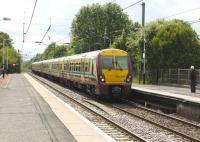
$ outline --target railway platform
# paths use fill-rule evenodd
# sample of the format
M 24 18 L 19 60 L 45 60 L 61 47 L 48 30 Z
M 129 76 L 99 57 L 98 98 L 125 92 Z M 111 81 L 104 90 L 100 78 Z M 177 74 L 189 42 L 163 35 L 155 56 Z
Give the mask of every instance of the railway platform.
M 200 122 L 200 90 L 198 89 L 197 88 L 196 93 L 191 93 L 189 88 L 174 87 L 157 85 L 145 85 L 133 84 L 132 87 L 132 93 L 134 97 L 140 100 L 144 100 L 142 101 L 146 104 L 155 105 L 160 108 L 170 110 L 170 112 L 175 113 L 186 118 Z
M 54 141 L 59 142 L 84 142 L 93 141 L 98 142 L 111 141 L 115 141 L 104 133 L 83 117 L 71 107 L 61 100 L 30 76 L 27 74 L 13 74 L 9 75 L 3 82 L 0 78 L 0 85 L 4 87 L 0 87 L 0 141 L 3 142 L 50 142 Z
M 132 87 L 133 90 L 139 92 L 143 92 L 147 94 L 152 94 L 159 95 L 165 97 L 177 99 L 188 101 L 200 104 L 200 90 L 198 89 L 197 88 L 196 93 L 192 93 L 190 92 L 190 88 L 182 87 L 163 86 L 159 85 L 147 85 L 137 84 L 133 84 Z

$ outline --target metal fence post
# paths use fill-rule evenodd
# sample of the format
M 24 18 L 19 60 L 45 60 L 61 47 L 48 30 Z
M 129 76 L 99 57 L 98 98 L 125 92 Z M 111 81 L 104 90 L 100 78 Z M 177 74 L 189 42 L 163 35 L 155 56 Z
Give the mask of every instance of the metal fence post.
M 180 80 L 179 82 L 180 78 L 180 69 L 178 67 L 178 75 L 177 80 L 177 84 L 179 84 Z
M 187 81 L 189 85 L 190 83 L 190 70 L 188 70 L 188 81 Z
M 169 69 L 168 74 L 168 82 L 171 83 L 171 69 Z

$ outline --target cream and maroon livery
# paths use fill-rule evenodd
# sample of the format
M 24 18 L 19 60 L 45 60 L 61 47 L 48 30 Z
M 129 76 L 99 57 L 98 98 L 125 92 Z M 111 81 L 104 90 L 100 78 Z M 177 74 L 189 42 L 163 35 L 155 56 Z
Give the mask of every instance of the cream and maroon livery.
M 42 61 L 38 62 L 34 62 L 32 65 L 32 71 L 55 79 L 58 79 L 67 85 L 77 87 L 82 89 L 86 89 L 89 92 L 96 95 L 107 98 L 114 97 L 119 97 L 119 96 L 123 97 L 127 96 L 130 92 L 132 80 L 132 65 L 129 54 L 123 50 L 115 49 L 105 49 L 103 50 L 95 51 L 76 55 L 47 60 Z

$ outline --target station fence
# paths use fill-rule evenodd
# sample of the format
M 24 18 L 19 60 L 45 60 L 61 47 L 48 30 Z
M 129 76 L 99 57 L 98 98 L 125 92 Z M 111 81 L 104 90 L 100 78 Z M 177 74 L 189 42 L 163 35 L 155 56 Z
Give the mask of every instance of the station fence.
M 190 80 L 190 74 L 191 70 L 189 69 L 155 69 L 153 70 L 147 70 L 146 73 L 146 82 L 149 84 L 158 84 L 181 85 L 190 85 L 191 81 Z M 196 82 L 198 87 L 200 88 L 200 69 L 196 69 Z

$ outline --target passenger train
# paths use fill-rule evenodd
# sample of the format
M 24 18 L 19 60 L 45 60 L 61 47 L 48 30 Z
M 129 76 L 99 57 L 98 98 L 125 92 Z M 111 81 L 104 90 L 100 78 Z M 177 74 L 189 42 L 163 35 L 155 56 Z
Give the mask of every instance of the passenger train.
M 132 66 L 131 59 L 127 52 L 117 49 L 104 49 L 102 50 L 94 51 L 71 56 L 64 57 L 36 62 L 32 63 L 32 72 L 45 76 L 59 80 L 66 84 L 68 86 L 76 87 L 81 89 L 85 89 L 88 92 L 97 96 L 105 98 L 120 97 L 126 97 L 130 93 L 132 81 Z

